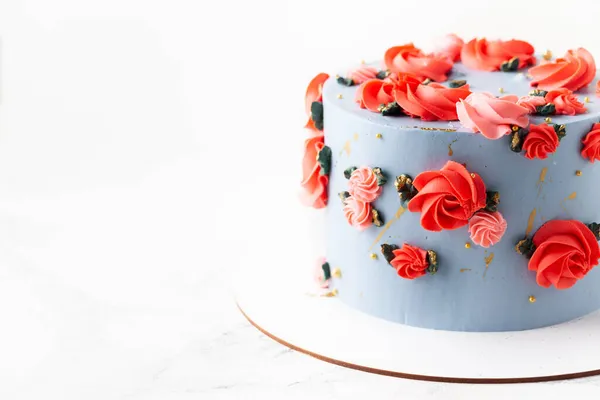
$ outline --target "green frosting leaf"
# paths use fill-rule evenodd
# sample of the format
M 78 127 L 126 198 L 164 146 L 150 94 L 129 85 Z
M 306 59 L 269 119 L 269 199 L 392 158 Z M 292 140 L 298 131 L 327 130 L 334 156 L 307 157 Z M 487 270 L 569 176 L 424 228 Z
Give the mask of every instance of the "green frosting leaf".
M 594 222 L 587 225 L 587 226 L 594 234 L 597 240 L 600 240 L 600 224 Z
M 427 253 L 427 258 L 426 258 L 429 265 L 426 271 L 432 275 L 434 275 L 438 270 L 438 257 L 436 252 L 432 250 L 428 250 Z
M 326 262 L 321 266 L 324 274 L 324 279 L 327 280 L 331 279 L 331 271 L 330 264 L 327 262 Z
M 411 200 L 417 194 L 417 190 L 414 187 L 412 178 L 408 175 L 402 174 L 397 176 L 394 184 L 398 193 L 400 198 L 401 204 L 403 204 Z
M 500 196 L 499 192 L 495 191 L 490 191 L 486 192 L 486 205 L 485 210 L 489 212 L 495 212 L 498 210 L 498 206 L 500 202 Z
M 332 152 L 329 146 L 324 146 L 318 154 L 317 156 L 317 160 L 321 168 L 320 175 L 327 176 L 329 175 L 331 168 Z
M 324 116 L 323 111 L 323 104 L 320 102 L 316 102 L 316 101 L 311 104 L 311 118 L 313 121 L 317 129 L 322 130 L 323 128 L 323 120 Z
M 449 87 L 452 88 L 458 88 L 463 86 L 467 84 L 467 81 L 465 80 L 453 80 L 449 82 Z
M 378 186 L 382 186 L 387 182 L 387 178 L 386 177 L 383 173 L 381 169 L 382 168 L 376 167 L 372 169 L 377 178 L 377 182 Z
M 344 170 L 344 177 L 349 180 L 352 174 L 357 168 L 356 166 L 351 166 Z
M 556 109 L 554 104 L 552 103 L 548 103 L 548 104 L 541 106 L 537 106 L 536 109 L 536 113 L 543 116 L 553 115 L 556 113 Z
M 393 101 L 394 102 L 391 102 L 386 105 L 383 104 L 379 106 L 378 110 L 380 111 L 383 116 L 398 116 L 403 114 L 401 107 L 399 106 L 397 102 Z
M 337 80 L 338 83 L 342 85 L 350 87 L 355 85 L 355 82 L 350 78 L 338 77 Z
M 530 92 L 529 93 L 530 96 L 535 96 L 544 97 L 546 96 L 548 92 L 543 90 L 537 89 L 534 90 Z
M 526 256 L 528 258 L 530 258 L 535 250 L 535 246 L 534 246 L 532 238 L 527 238 L 527 237 L 517 242 L 517 243 L 515 247 L 516 252 L 519 254 Z
M 388 77 L 390 73 L 388 70 L 382 70 L 377 73 L 376 78 L 382 80 Z
M 559 141 L 563 139 L 566 135 L 566 126 L 563 124 L 559 125 L 555 123 L 553 127 L 558 137 Z
M 384 222 L 382 217 L 378 210 L 377 210 L 374 208 L 373 207 L 371 211 L 372 217 L 372 221 L 375 226 L 379 227 L 383 226 Z
M 500 70 L 504 72 L 513 72 L 517 71 L 519 66 L 519 62 L 520 62 L 518 57 L 514 57 L 508 61 L 502 63 L 500 67 Z
M 345 201 L 349 196 L 350 198 L 350 193 L 347 191 L 343 191 L 345 192 L 340 192 L 338 195 L 343 203 L 345 203 Z
M 392 263 L 391 262 L 395 257 L 395 256 L 392 251 L 399 249 L 397 245 L 382 244 L 381 247 L 381 252 L 388 263 Z
M 528 132 L 525 128 L 520 128 L 516 131 L 513 130 L 513 134 L 511 136 L 510 149 L 514 152 L 520 153 L 522 150 L 523 143 L 526 136 Z

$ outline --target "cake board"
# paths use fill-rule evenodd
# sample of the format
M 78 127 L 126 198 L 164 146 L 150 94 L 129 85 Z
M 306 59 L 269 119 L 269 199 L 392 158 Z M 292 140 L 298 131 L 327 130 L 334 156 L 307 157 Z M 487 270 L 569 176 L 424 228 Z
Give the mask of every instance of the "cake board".
M 600 312 L 596 312 L 579 319 L 549 327 L 524 331 L 483 333 L 473 332 L 456 332 L 416 328 L 379 319 L 348 307 L 335 297 L 323 297 L 306 290 L 299 275 L 310 271 L 302 257 L 286 257 L 284 269 L 279 256 L 264 258 L 264 237 L 249 240 L 263 241 L 263 246 L 248 246 L 251 250 L 243 268 L 239 268 L 234 283 L 237 306 L 251 324 L 266 335 L 285 346 L 327 362 L 367 372 L 395 377 L 420 380 L 459 383 L 525 383 L 580 378 L 600 374 Z M 269 248 L 286 252 L 285 232 L 269 239 Z

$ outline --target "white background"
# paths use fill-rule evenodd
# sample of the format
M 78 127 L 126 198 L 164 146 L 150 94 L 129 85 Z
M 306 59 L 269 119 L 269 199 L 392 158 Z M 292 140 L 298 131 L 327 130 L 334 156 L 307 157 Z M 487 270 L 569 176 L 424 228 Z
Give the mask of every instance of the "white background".
M 538 47 L 560 53 L 571 47 L 583 46 L 600 55 L 597 26 L 600 8 L 594 1 L 436 1 L 231 1 L 1 0 L 0 15 L 0 399 L 173 399 L 312 398 L 462 398 L 582 396 L 600 385 L 597 379 L 538 385 L 491 387 L 412 382 L 365 374 L 316 361 L 275 344 L 250 327 L 236 311 L 228 286 L 234 267 L 252 268 L 256 237 L 265 237 L 263 255 L 268 258 L 268 237 L 285 218 L 254 213 L 253 203 L 276 201 L 280 191 L 291 192 L 300 179 L 304 84 L 319 71 L 331 72 L 364 59 L 379 59 L 388 46 L 411 41 L 429 49 L 440 35 L 453 31 L 464 37 L 479 36 L 528 39 Z

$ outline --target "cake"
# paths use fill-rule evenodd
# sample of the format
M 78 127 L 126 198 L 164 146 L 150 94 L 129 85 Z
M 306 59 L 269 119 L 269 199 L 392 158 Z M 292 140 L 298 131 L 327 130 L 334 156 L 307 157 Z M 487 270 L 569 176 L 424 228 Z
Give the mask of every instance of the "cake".
M 322 296 L 334 297 L 351 308 L 392 322 L 428 329 L 485 332 L 528 330 L 566 322 L 600 309 L 599 232 L 600 164 L 600 109 L 599 86 L 593 56 L 584 48 L 575 48 L 555 59 L 549 51 L 539 55 L 527 41 L 475 39 L 465 42 L 456 35 L 448 35 L 436 51 L 428 53 L 411 44 L 392 47 L 383 54 L 383 61 L 363 63 L 332 76 L 321 73 L 310 83 L 306 93 L 307 123 L 302 186 L 304 203 L 325 214 L 325 252 L 314 268 Z

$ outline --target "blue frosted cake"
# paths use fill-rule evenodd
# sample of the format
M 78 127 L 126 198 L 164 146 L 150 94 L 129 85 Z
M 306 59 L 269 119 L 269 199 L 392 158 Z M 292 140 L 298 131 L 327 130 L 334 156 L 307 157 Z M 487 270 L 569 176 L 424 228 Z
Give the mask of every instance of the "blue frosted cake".
M 600 272 L 598 268 L 600 210 L 598 206 L 600 167 L 593 162 L 600 159 L 600 102 L 593 89 L 598 87 L 594 58 L 584 49 L 569 50 L 563 57 L 554 59 L 549 51 L 537 57 L 532 46 L 524 41 L 474 39 L 466 43 L 452 34 L 438 51 L 427 54 L 411 44 L 389 48 L 382 63 L 362 64 L 334 77 L 321 73 L 311 82 L 306 93 L 307 133 L 302 182 L 304 203 L 326 213 L 326 254 L 317 267 L 318 282 L 328 296 L 336 296 L 350 307 L 387 320 L 417 327 L 458 331 L 498 331 L 525 330 L 562 323 L 600 309 Z

